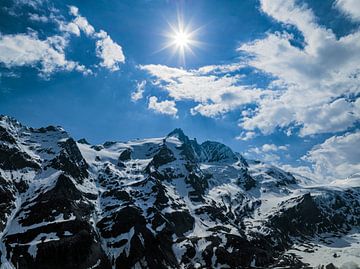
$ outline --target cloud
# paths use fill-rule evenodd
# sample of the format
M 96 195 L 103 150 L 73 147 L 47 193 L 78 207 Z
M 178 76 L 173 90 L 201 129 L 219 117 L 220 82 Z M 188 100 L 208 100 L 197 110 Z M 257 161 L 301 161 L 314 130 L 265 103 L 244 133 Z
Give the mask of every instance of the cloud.
M 354 21 L 360 21 L 360 8 L 359 1 L 357 0 L 337 0 L 336 3 L 336 7 L 338 7 L 343 13 L 347 15 Z
M 5 67 L 10 68 L 24 66 L 28 66 L 38 68 L 40 76 L 48 77 L 53 73 L 59 71 L 71 71 L 75 70 L 84 74 L 92 74 L 94 68 L 103 67 L 111 71 L 115 71 L 119 70 L 121 64 L 125 62 L 125 56 L 120 45 L 113 40 L 108 33 L 103 30 L 96 31 L 86 18 L 80 14 L 79 9 L 75 6 L 68 6 L 70 17 L 63 15 L 60 10 L 53 6 L 49 6 L 46 1 L 38 0 L 17 0 L 8 8 L 4 10 L 11 16 L 17 16 L 23 12 L 23 6 L 31 6 L 32 13 L 28 13 L 28 21 L 46 23 L 46 27 L 38 29 L 42 24 L 33 28 L 28 27 L 28 33 L 22 33 L 10 34 L 2 35 L 0 32 L 0 61 Z M 100 63 L 87 67 L 79 62 L 67 59 L 65 51 L 70 47 L 73 36 L 80 37 L 82 33 L 93 42 L 95 42 L 95 49 L 94 54 L 100 59 Z M 57 28 L 52 28 L 53 25 L 57 25 Z
M 75 6 L 69 6 L 69 11 L 71 15 L 75 16 L 79 16 L 79 9 Z
M 93 26 L 89 24 L 86 18 L 79 15 L 77 15 L 75 19 L 73 21 L 74 24 L 78 26 L 78 28 L 84 32 L 87 36 L 92 36 L 95 32 L 95 30 Z
M 276 151 L 283 150 L 287 150 L 287 146 L 277 146 L 274 144 L 266 144 L 262 145 L 262 151 L 265 152 Z
M 134 103 L 135 102 L 143 98 L 143 94 L 145 89 L 146 81 L 145 79 L 144 81 L 138 82 L 136 88 L 136 89 L 131 95 L 131 99 Z
M 72 23 L 74 24 L 82 31 L 88 36 L 92 37 L 95 33 L 95 31 L 94 27 L 90 24 L 86 18 L 80 15 L 79 10 L 76 6 L 69 6 L 69 13 L 75 17 L 75 18 Z
M 29 19 L 33 21 L 46 23 L 47 22 L 50 20 L 46 17 L 47 16 L 35 14 L 33 13 L 29 13 Z
M 238 66 L 206 66 L 199 69 L 189 70 L 178 68 L 169 67 L 164 65 L 143 65 L 139 68 L 146 71 L 155 79 L 153 83 L 167 92 L 170 97 L 177 101 L 184 100 L 190 100 L 198 103 L 195 107 L 191 108 L 191 114 L 194 115 L 198 113 L 204 116 L 211 117 L 215 117 L 221 115 L 242 105 L 254 102 L 258 100 L 267 94 L 271 94 L 271 91 L 263 90 L 245 86 L 238 84 L 241 80 L 242 76 L 238 75 L 222 74 L 227 71 L 241 68 Z
M 239 136 L 235 137 L 236 140 L 240 140 L 247 141 L 253 139 L 256 135 L 256 133 L 251 131 L 247 131 L 249 132 L 242 132 Z
M 308 153 L 303 159 L 304 159 L 313 163 L 314 170 L 316 174 L 324 175 L 325 177 L 330 178 L 342 179 L 360 171 L 360 156 L 359 152 L 360 142 L 360 132 L 356 131 L 355 133 L 348 133 L 341 136 L 333 136 L 325 141 L 325 142 L 316 146 L 311 150 Z
M 125 62 L 125 56 L 121 46 L 112 40 L 108 33 L 103 30 L 97 32 L 94 27 L 90 24 L 86 18 L 80 15 L 78 7 L 73 6 L 69 6 L 69 13 L 75 17 L 71 22 L 67 22 L 59 21 L 59 26 L 60 30 L 69 33 L 79 36 L 81 31 L 87 36 L 93 39 L 97 39 L 96 44 L 96 53 L 97 57 L 101 59 L 100 66 L 106 68 L 111 71 L 117 71 L 121 68 L 118 65 Z
M 149 97 L 149 101 L 148 108 L 155 111 L 156 112 L 161 114 L 170 115 L 176 117 L 178 110 L 174 101 L 171 101 L 167 100 L 158 102 L 158 98 L 154 96 Z
M 268 1 L 262 0 L 261 5 L 262 11 L 276 20 L 286 25 L 294 25 L 302 34 L 305 40 L 299 47 L 292 44 L 294 36 L 286 32 L 269 33 L 265 38 L 241 45 L 238 50 L 248 55 L 247 64 L 276 79 L 268 86 L 277 91 L 278 95 L 273 95 L 258 100 L 258 107 L 253 115 L 244 117 L 240 126 L 248 131 L 257 129 L 266 134 L 273 132 L 278 126 L 285 129 L 293 124 L 299 126 L 301 136 L 319 133 L 345 131 L 354 124 L 356 118 L 351 115 L 355 109 L 353 100 L 346 98 L 352 96 L 358 92 L 358 77 L 359 73 L 358 63 L 360 59 L 360 31 L 338 38 L 331 30 L 317 24 L 317 20 L 312 11 L 305 6 L 297 6 L 293 0 L 280 0 Z M 318 116 L 319 111 L 319 118 L 312 115 Z
M 278 145 L 272 144 L 264 144 L 259 148 L 260 147 L 255 147 L 248 150 L 248 152 L 254 153 L 256 154 L 260 154 L 270 152 L 284 151 L 288 150 L 288 146 L 284 145 L 276 146 Z
M 91 71 L 87 69 L 82 65 L 76 62 L 66 59 L 64 52 L 67 42 L 62 36 L 56 36 L 49 37 L 43 40 L 39 39 L 36 34 L 17 34 L 13 35 L 4 35 L 0 36 L 0 62 L 4 64 L 8 68 L 23 66 L 39 67 L 42 76 L 47 76 L 54 72 L 61 70 L 66 71 L 70 71 L 75 70 L 87 74 L 91 73 Z
M 80 29 L 77 24 L 76 24 L 73 22 L 66 23 L 62 21 L 59 21 L 59 27 L 60 31 L 61 31 L 73 34 L 79 37 L 80 35 Z
M 261 9 L 266 14 L 284 25 L 284 32 L 268 33 L 265 38 L 242 44 L 237 50 L 246 56 L 238 63 L 223 65 L 210 65 L 195 69 L 174 68 L 162 65 L 144 65 L 139 67 L 147 72 L 154 78 L 153 83 L 167 92 L 175 101 L 186 100 L 197 103 L 190 109 L 192 115 L 199 114 L 208 117 L 217 117 L 242 106 L 252 105 L 252 111 L 241 116 L 239 126 L 249 133 L 258 130 L 264 134 L 269 134 L 273 132 L 279 127 L 289 134 L 298 129 L 301 136 L 323 133 L 331 133 L 345 131 L 357 122 L 355 97 L 359 88 L 358 77 L 360 73 L 358 66 L 360 59 L 360 31 L 338 38 L 332 30 L 318 24 L 316 18 L 311 9 L 304 5 L 297 5 L 295 0 L 277 0 L 269 1 L 261 0 Z M 251 67 L 264 75 L 273 79 L 267 87 L 262 88 L 246 85 L 243 80 L 244 75 L 239 75 L 242 69 Z M 295 36 L 287 32 L 289 25 L 296 27 L 304 38 L 303 42 L 295 46 L 294 42 Z
M 110 70 L 111 71 L 115 71 L 119 70 L 119 63 L 124 63 L 125 61 L 125 57 L 122 50 L 122 47 L 113 41 L 107 33 L 101 30 L 99 34 L 101 37 L 96 43 L 96 55 L 103 60 L 102 61 L 99 65 Z
M 278 162 L 281 160 L 280 156 L 276 153 L 287 151 L 288 149 L 288 145 L 282 145 L 268 144 L 266 143 L 259 147 L 254 147 L 250 148 L 244 153 L 247 158 L 252 159 L 258 159 L 268 163 L 270 163 L 274 165 L 282 165 Z
M 263 155 L 262 159 L 263 161 L 274 165 L 278 165 L 278 160 L 279 162 L 281 158 L 276 154 L 272 153 L 267 153 Z
M 323 182 L 323 178 L 322 175 L 319 175 L 315 174 L 313 170 L 308 166 L 295 166 L 297 167 L 287 164 L 279 164 L 280 168 L 286 171 L 301 177 L 306 177 L 311 180 L 322 182 Z M 307 179 L 306 182 L 309 182 Z
M 69 6 L 69 14 L 75 17 L 72 21 L 64 21 L 62 17 L 53 19 L 59 24 L 59 29 L 64 32 L 76 35 L 76 36 L 80 36 L 81 31 L 82 32 L 87 36 L 91 38 L 95 38 L 97 34 L 94 27 L 90 24 L 86 18 L 80 15 L 79 10 L 77 7 L 73 6 Z

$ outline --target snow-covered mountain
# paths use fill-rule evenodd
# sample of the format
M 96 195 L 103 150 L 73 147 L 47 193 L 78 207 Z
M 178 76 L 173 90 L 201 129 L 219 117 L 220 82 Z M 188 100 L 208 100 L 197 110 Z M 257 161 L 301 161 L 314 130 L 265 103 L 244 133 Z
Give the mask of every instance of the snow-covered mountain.
M 201 144 L 188 138 L 180 129 L 176 129 L 165 137 L 124 142 L 106 142 L 101 145 L 91 145 L 84 139 L 75 142 L 61 127 L 29 128 L 6 116 L 0 116 L 0 240 L 1 268 L 62 268 L 230 268 L 310 268 L 317 265 L 340 266 L 347 262 L 353 262 L 349 266 L 360 264 L 360 237 L 358 229 L 360 224 L 360 179 L 358 174 L 347 180 L 322 185 L 304 177 L 293 175 L 276 167 L 255 161 L 248 161 L 242 156 L 221 143 L 207 141 Z

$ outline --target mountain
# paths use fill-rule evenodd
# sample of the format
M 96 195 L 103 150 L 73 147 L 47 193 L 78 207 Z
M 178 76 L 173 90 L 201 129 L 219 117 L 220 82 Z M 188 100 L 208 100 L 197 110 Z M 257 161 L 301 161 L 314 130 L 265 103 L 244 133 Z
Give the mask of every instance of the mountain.
M 86 269 L 135 268 L 310 268 L 321 264 L 327 268 L 335 268 L 347 262 L 354 262 L 350 266 L 356 266 L 360 259 L 357 251 L 360 241 L 360 179 L 358 174 L 346 180 L 323 185 L 305 177 L 294 175 L 276 167 L 257 161 L 250 161 L 221 143 L 208 141 L 201 144 L 187 137 L 181 129 L 176 129 L 164 137 L 123 142 L 106 142 L 101 145 L 92 145 L 83 139 L 76 142 L 62 127 L 30 128 L 7 116 L 0 116 L 0 241 L 1 269 L 16 268 L 25 269 L 66 268 Z

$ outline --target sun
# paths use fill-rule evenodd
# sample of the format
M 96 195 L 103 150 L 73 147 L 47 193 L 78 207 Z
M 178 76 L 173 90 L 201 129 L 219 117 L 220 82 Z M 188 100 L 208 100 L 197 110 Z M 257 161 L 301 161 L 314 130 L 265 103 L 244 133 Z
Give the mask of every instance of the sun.
M 181 65 L 185 65 L 186 54 L 190 53 L 194 56 L 193 47 L 197 45 L 197 41 L 194 39 L 195 31 L 191 31 L 189 26 L 185 27 L 183 23 L 179 21 L 177 27 L 170 25 L 171 31 L 171 32 L 167 34 L 168 40 L 166 47 L 167 48 L 172 48 L 173 52 L 173 55 L 176 54 L 179 56 L 179 60 Z
M 202 43 L 197 40 L 196 38 L 200 28 L 193 28 L 191 23 L 186 24 L 183 16 L 178 13 L 177 20 L 174 24 L 168 22 L 169 27 L 168 31 L 163 34 L 166 38 L 166 42 L 162 48 L 158 51 L 162 51 L 168 49 L 172 51 L 170 57 L 177 55 L 179 59 L 180 65 L 185 66 L 186 56 L 189 54 L 193 56 L 195 55 L 194 50 L 195 47 L 200 47 Z
M 179 47 L 186 47 L 190 45 L 191 41 L 189 34 L 185 32 L 176 32 L 173 38 L 174 43 Z

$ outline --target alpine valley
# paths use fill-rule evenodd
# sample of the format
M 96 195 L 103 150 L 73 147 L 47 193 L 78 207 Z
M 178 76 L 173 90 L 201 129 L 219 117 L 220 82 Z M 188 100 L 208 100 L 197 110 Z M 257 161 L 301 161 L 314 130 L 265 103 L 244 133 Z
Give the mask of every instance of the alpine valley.
M 297 174 L 293 174 L 259 161 L 248 160 L 222 143 L 208 141 L 200 144 L 186 136 L 181 129 L 175 129 L 164 137 L 123 142 L 106 142 L 101 145 L 91 145 L 84 138 L 76 142 L 62 127 L 30 128 L 7 116 L 0 116 L 0 241 L 1 269 L 64 269 L 181 268 L 359 268 L 360 260 L 360 175 L 356 174 L 349 178 L 324 184 Z

